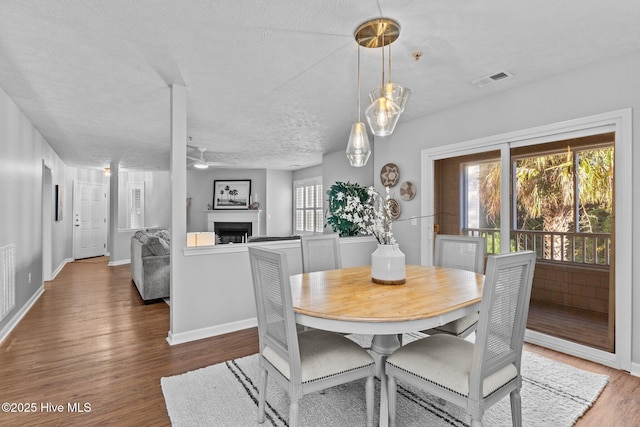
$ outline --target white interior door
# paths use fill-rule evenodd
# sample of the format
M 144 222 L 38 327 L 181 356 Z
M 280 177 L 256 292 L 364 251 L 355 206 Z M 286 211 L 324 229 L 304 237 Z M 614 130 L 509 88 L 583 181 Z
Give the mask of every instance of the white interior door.
M 74 259 L 80 259 L 106 255 L 107 231 L 107 207 L 106 188 L 104 184 L 81 182 L 76 181 L 74 184 L 74 211 L 73 215 Z

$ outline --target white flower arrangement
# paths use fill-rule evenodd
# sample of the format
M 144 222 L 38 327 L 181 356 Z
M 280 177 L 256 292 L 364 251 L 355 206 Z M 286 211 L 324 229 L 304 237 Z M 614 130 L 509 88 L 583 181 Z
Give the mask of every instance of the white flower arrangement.
M 372 186 L 367 189 L 368 199 L 364 204 L 359 197 L 338 192 L 336 196 L 337 200 L 346 202 L 336 209 L 332 214 L 356 225 L 367 235 L 371 235 L 375 236 L 379 244 L 383 244 L 387 245 L 396 243 L 395 239 L 392 232 L 392 221 L 389 202 L 390 198 L 389 187 L 386 187 L 386 196 L 383 198 Z

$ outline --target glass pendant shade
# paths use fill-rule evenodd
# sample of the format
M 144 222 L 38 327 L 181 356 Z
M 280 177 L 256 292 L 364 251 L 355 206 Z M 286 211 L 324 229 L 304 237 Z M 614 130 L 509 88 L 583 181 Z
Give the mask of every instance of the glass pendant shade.
M 368 136 L 365 124 L 362 122 L 357 122 L 352 125 L 352 127 L 346 151 L 346 155 L 352 167 L 361 167 L 365 166 L 371 154 L 371 150 Z
M 406 105 L 411 93 L 410 89 L 394 83 L 389 82 L 384 85 L 384 94 L 381 87 L 378 87 L 374 89 L 369 93 L 369 97 L 372 103 L 377 99 L 383 96 L 391 100 L 397 104 L 400 109 L 400 113 L 404 112 Z
M 365 111 L 365 116 L 373 134 L 377 136 L 387 136 L 392 133 L 398 121 L 401 111 L 400 107 L 393 101 L 385 97 L 381 96 L 374 101 Z

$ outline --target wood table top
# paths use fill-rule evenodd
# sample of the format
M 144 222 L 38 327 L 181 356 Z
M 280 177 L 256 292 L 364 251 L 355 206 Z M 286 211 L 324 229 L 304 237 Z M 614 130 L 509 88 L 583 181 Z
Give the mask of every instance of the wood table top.
M 372 283 L 370 274 L 371 266 L 365 266 L 300 274 L 291 276 L 291 282 L 294 312 L 301 314 L 320 318 L 356 322 L 402 322 L 435 317 L 481 302 L 484 275 L 462 270 L 439 267 L 415 265 L 406 265 L 406 283 L 399 285 L 384 285 Z

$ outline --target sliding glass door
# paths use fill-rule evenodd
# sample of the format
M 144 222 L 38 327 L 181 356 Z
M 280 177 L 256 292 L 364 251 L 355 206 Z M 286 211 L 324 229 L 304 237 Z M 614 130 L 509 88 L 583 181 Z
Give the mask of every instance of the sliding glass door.
M 422 262 L 430 264 L 433 238 L 436 233 L 480 235 L 486 238 L 488 254 L 532 249 L 537 255 L 527 334 L 529 341 L 612 366 L 624 367 L 630 357 L 629 345 L 631 312 L 630 301 L 623 300 L 631 293 L 630 284 L 618 280 L 630 273 L 630 261 L 617 266 L 616 248 L 631 246 L 631 241 L 625 236 L 616 240 L 616 232 L 621 230 L 618 218 L 630 224 L 630 216 L 616 214 L 620 208 L 621 195 L 631 191 L 620 183 L 619 168 L 627 175 L 630 165 L 618 151 L 620 145 L 623 152 L 629 149 L 630 140 L 621 137 L 625 129 L 613 120 L 610 125 L 561 132 L 556 129 L 543 136 L 536 130 L 534 139 L 523 133 L 510 137 L 498 136 L 494 144 L 478 140 L 423 152 L 423 215 L 428 217 L 423 223 Z

